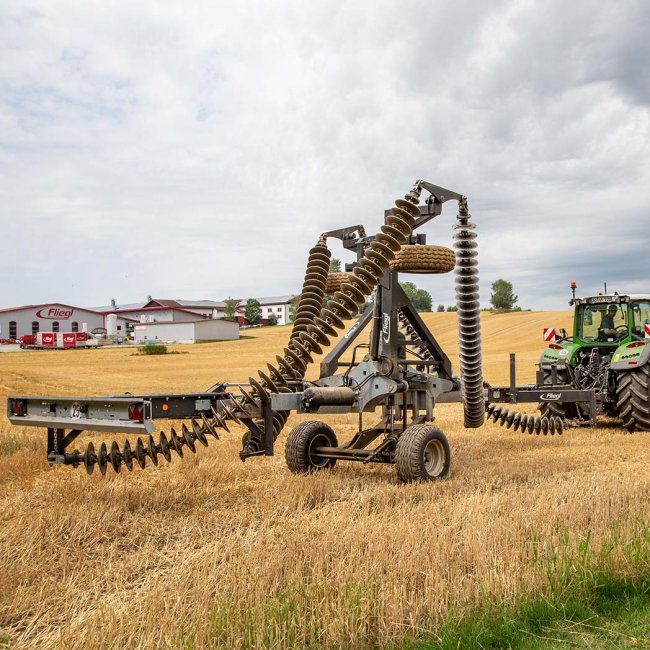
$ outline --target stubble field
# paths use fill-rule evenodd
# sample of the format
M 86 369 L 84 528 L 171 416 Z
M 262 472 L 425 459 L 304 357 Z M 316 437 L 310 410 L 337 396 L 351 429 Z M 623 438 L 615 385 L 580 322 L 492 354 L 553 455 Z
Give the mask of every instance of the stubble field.
M 240 431 L 237 427 L 192 457 L 129 474 L 88 477 L 83 469 L 47 468 L 43 431 L 11 427 L 2 415 L 0 431 L 0 646 L 36 648 L 217 647 L 374 647 L 434 634 L 441 624 L 491 604 L 506 607 L 526 597 L 560 588 L 574 575 L 604 569 L 621 576 L 632 575 L 648 555 L 650 433 L 630 435 L 607 419 L 596 429 L 570 429 L 562 436 L 529 436 L 489 424 L 478 430 L 463 430 L 460 405 L 442 405 L 436 409 L 436 424 L 447 433 L 453 454 L 450 478 L 431 484 L 399 485 L 390 466 L 339 463 L 333 471 L 313 476 L 292 476 L 283 462 L 285 432 L 300 419 L 292 416 L 273 458 L 239 461 Z M 0 354 L 0 394 L 97 394 L 204 390 L 218 380 L 242 381 L 275 357 L 288 338 L 289 327 L 250 330 L 250 339 L 174 348 L 184 354 L 155 357 L 135 356 L 132 349 Z M 484 374 L 492 384 L 508 383 L 508 352 L 517 352 L 520 381 L 532 381 L 541 348 L 543 325 L 570 326 L 570 312 L 483 315 Z M 424 314 L 427 323 L 456 365 L 455 314 Z M 354 416 L 327 417 L 341 440 L 354 433 Z

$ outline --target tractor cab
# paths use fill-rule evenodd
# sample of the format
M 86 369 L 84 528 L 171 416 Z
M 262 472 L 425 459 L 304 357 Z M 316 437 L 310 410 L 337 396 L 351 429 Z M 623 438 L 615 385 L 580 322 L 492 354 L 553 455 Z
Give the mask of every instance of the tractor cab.
M 631 336 L 629 313 L 629 297 L 616 295 L 599 295 L 585 298 L 577 298 L 570 301 L 575 305 L 574 330 L 574 341 L 580 341 L 586 344 L 598 344 L 607 347 L 616 347 Z
M 620 355 L 622 350 L 637 358 L 650 340 L 650 295 L 620 295 L 616 293 L 583 297 L 573 297 L 569 303 L 575 307 L 572 336 L 565 335 L 558 338 L 545 349 L 540 360 L 541 369 L 548 369 L 552 364 L 565 365 L 573 367 L 584 364 L 596 354 L 606 362 L 617 361 L 615 352 Z

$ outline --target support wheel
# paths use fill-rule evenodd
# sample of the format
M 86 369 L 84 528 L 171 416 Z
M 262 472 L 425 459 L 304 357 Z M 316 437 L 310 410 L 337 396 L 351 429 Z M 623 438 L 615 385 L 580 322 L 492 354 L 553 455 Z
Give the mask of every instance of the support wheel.
M 617 394 L 619 411 L 618 415 L 623 421 L 623 425 L 629 432 L 640 431 L 650 431 L 650 366 L 647 365 L 632 371 L 617 372 Z
M 440 429 L 424 424 L 409 426 L 401 435 L 397 443 L 395 458 L 396 471 L 400 481 L 406 483 L 416 481 L 428 481 L 442 478 L 448 474 L 450 465 L 450 449 L 446 437 Z
M 395 253 L 395 258 L 390 262 L 390 267 L 394 270 L 406 273 L 435 274 L 446 273 L 454 270 L 456 262 L 454 251 L 448 248 L 442 246 L 426 245 L 409 245 L 403 247 Z
M 336 291 L 340 291 L 342 286 L 344 282 L 349 282 L 352 277 L 352 273 L 342 272 L 330 272 L 327 277 L 325 288 L 325 294 L 332 296 Z
M 314 450 L 319 447 L 338 447 L 338 442 L 334 431 L 325 423 L 318 421 L 305 421 L 296 426 L 289 434 L 285 446 L 285 459 L 290 470 L 295 473 L 307 473 L 333 467 L 336 463 L 336 459 L 320 458 L 314 455 Z

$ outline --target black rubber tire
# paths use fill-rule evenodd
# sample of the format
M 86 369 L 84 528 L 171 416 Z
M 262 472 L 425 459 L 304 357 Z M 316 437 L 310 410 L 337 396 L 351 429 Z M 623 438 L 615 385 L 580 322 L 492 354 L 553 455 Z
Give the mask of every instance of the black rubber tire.
M 395 455 L 395 466 L 398 479 L 402 482 L 427 481 L 439 479 L 445 477 L 449 471 L 451 458 L 449 445 L 445 435 L 440 429 L 426 424 L 419 424 L 408 427 L 400 436 L 397 443 Z
M 650 366 L 646 365 L 632 371 L 625 371 L 617 372 L 617 395 L 619 411 L 618 415 L 623 421 L 623 425 L 629 432 L 640 431 L 650 431 Z
M 334 467 L 337 459 L 316 459 L 311 456 L 311 449 L 317 446 L 323 446 L 338 447 L 338 442 L 334 431 L 325 423 L 318 421 L 305 421 L 296 426 L 289 434 L 285 446 L 285 460 L 290 470 L 295 473 L 308 473 Z
M 325 294 L 331 296 L 337 291 L 341 290 L 343 283 L 349 281 L 352 276 L 351 273 L 342 272 L 338 272 L 332 273 L 330 272 L 327 277 L 325 288 Z
M 456 262 L 455 253 L 450 249 L 442 246 L 426 245 L 408 245 L 398 250 L 395 257 L 390 263 L 391 269 L 402 272 L 408 273 L 435 274 L 447 273 L 454 270 Z
M 537 405 L 541 417 L 549 417 L 554 416 L 570 420 L 579 418 L 578 408 L 577 404 L 568 402 L 564 403 L 560 402 L 542 402 Z M 544 385 L 551 385 L 551 372 L 544 369 Z M 558 370 L 558 381 L 566 381 L 565 374 Z M 585 415 L 584 417 L 589 417 Z

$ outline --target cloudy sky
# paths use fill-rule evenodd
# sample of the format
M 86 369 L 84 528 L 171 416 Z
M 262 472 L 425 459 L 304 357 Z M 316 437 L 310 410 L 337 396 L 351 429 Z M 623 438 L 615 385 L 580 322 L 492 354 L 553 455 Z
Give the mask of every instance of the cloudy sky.
M 569 281 L 576 280 L 584 292 L 599 291 L 603 281 L 618 291 L 650 291 L 647 267 L 650 238 L 650 3 L 645 0 L 616 2 L 379 0 L 354 2 L 316 1 L 117 2 L 0 0 L 0 307 L 52 301 L 89 305 L 143 301 L 147 294 L 165 298 L 221 298 L 291 294 L 300 290 L 307 250 L 322 231 L 360 222 L 375 233 L 385 209 L 419 177 L 467 195 L 479 235 L 482 300 L 488 302 L 490 282 L 502 277 L 511 281 L 523 307 L 549 309 L 566 308 Z M 431 292 L 435 304 L 453 302 L 453 277 L 416 276 L 416 282 Z M 429 243 L 449 244 L 456 210 L 448 203 L 442 217 L 425 227 Z M 351 259 L 334 245 L 335 256 Z

